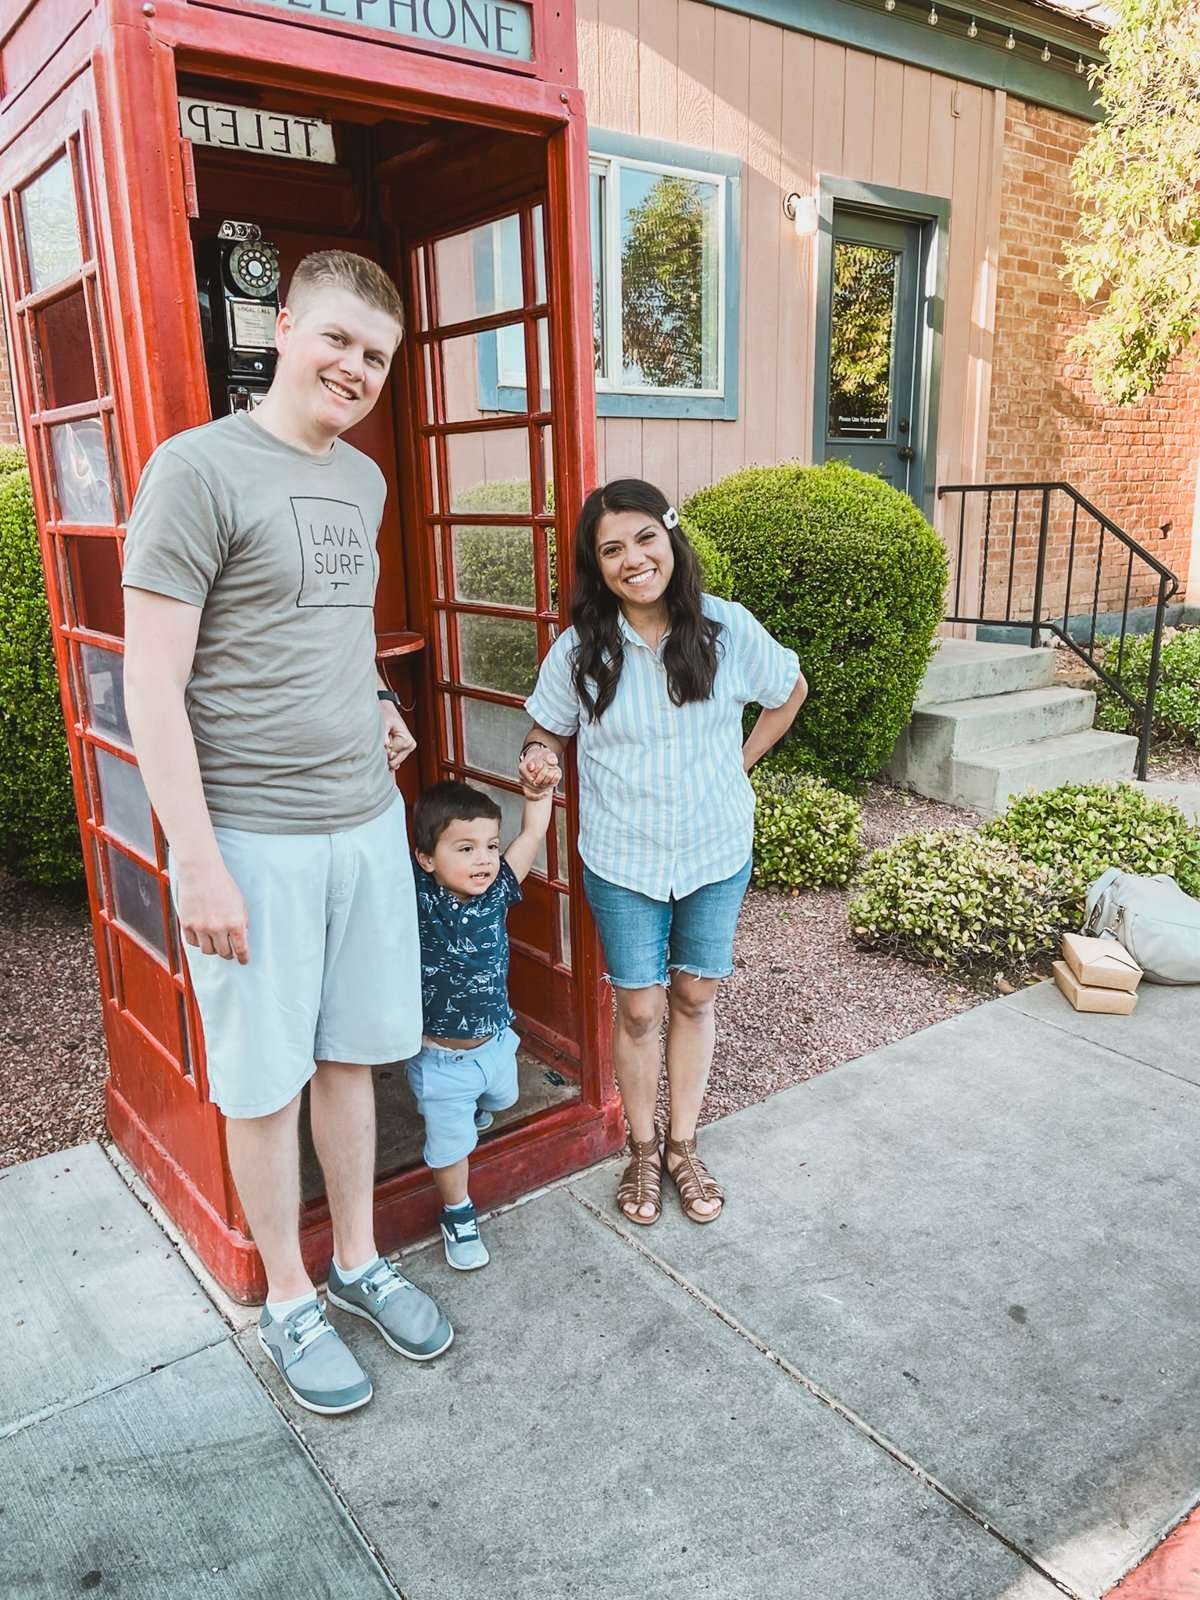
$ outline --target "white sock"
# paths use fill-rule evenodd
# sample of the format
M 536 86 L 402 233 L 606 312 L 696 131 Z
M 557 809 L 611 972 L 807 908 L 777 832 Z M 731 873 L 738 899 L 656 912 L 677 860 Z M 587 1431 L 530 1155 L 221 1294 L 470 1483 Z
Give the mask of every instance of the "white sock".
M 344 1269 L 334 1256 L 333 1264 L 342 1282 L 347 1285 L 354 1283 L 362 1277 L 368 1269 L 380 1259 L 377 1253 L 355 1269 L 351 1270 Z
M 266 1308 L 273 1321 L 278 1321 L 282 1320 L 309 1302 L 317 1300 L 316 1289 L 310 1288 L 307 1292 L 296 1298 L 288 1301 L 278 1302 L 266 1301 Z
M 457 1212 L 470 1208 L 472 1203 L 469 1196 L 462 1201 L 451 1205 L 447 1205 L 443 1208 L 451 1212 Z

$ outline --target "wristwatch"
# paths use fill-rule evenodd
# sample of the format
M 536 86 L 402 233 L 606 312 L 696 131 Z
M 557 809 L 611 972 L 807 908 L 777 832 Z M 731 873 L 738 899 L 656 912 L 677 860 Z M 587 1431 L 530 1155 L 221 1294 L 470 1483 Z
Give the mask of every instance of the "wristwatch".
M 393 691 L 389 689 L 381 689 L 377 691 L 377 699 L 380 701 L 390 701 L 399 712 L 403 710 L 399 696 Z

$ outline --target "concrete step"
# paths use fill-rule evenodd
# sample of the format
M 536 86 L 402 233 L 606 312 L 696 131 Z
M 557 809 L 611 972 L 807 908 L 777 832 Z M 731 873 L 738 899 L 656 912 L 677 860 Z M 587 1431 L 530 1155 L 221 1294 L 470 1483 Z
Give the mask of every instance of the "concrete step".
M 1030 742 L 1090 728 L 1094 720 L 1096 699 L 1093 692 L 1062 686 L 1051 686 L 977 698 L 942 702 L 915 711 L 909 728 L 910 746 L 936 759 Z
M 951 759 L 949 778 L 954 793 L 937 796 L 989 816 L 1003 812 L 1010 800 L 1027 792 L 1046 790 L 1065 783 L 1119 781 L 1133 776 L 1138 744 L 1134 737 L 1091 729 L 1011 746 L 976 752 L 970 756 Z
M 1050 649 L 1032 650 L 1025 646 L 943 638 L 927 670 L 916 700 L 917 707 L 1048 686 L 1055 679 L 1055 652 Z

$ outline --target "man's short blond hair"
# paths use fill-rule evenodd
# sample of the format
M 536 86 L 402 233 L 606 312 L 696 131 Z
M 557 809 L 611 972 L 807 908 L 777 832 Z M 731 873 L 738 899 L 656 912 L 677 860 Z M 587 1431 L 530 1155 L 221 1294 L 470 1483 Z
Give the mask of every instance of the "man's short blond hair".
M 312 253 L 303 258 L 294 271 L 289 284 L 286 303 L 294 315 L 299 315 L 304 301 L 312 291 L 328 287 L 343 289 L 370 306 L 388 315 L 396 321 L 402 332 L 404 327 L 404 308 L 397 286 L 378 264 L 360 255 L 340 250 L 327 250 Z

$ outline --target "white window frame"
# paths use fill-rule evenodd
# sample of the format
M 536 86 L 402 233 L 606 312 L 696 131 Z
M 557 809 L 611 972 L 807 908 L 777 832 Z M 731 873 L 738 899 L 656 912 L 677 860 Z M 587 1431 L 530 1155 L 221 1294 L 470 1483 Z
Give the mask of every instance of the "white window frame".
M 597 173 L 605 178 L 605 203 L 602 215 L 603 247 L 602 277 L 605 287 L 602 317 L 603 372 L 594 373 L 597 394 L 660 396 L 701 400 L 723 400 L 726 389 L 727 234 L 726 215 L 729 199 L 729 177 L 720 173 L 625 156 L 590 153 L 588 174 Z M 623 364 L 621 282 L 620 175 L 623 168 L 650 172 L 658 176 L 672 176 L 717 188 L 717 205 L 714 231 L 718 253 L 716 325 L 717 344 L 716 385 L 710 389 L 628 384 L 620 380 Z

